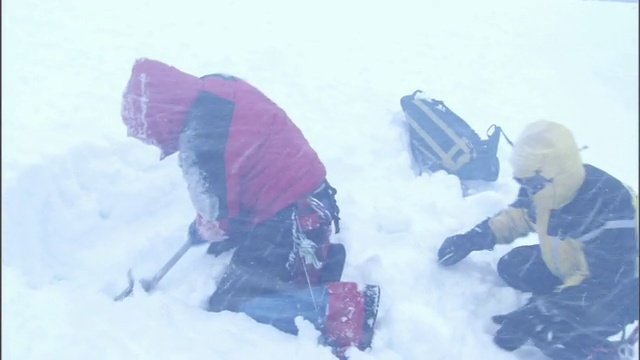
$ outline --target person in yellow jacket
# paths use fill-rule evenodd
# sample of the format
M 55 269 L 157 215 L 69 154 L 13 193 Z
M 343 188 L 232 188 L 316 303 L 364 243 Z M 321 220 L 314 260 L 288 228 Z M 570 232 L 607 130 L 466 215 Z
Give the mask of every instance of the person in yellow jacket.
M 513 177 L 520 185 L 517 199 L 507 208 L 477 225 L 468 232 L 447 238 L 438 251 L 438 262 L 444 266 L 451 266 L 465 258 L 473 251 L 493 249 L 496 244 L 508 244 L 535 231 L 540 244 L 516 247 L 501 258 L 497 265 L 497 273 L 510 287 L 533 294 L 527 304 L 509 314 L 493 316 L 493 321 L 500 326 L 493 338 L 496 345 L 511 352 L 530 340 L 551 359 L 585 359 L 611 344 L 605 339 L 622 331 L 626 325 L 638 320 L 638 236 L 637 195 L 628 187 L 605 171 L 582 161 L 579 149 L 571 131 L 563 125 L 554 122 L 541 120 L 528 124 L 515 143 L 510 161 L 513 169 Z

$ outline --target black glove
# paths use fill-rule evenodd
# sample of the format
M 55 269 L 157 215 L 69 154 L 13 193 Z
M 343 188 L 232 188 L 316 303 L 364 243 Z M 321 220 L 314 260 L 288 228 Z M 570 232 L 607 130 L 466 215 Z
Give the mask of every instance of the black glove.
M 438 261 L 441 265 L 448 266 L 454 265 L 469 255 L 472 251 L 485 250 L 492 250 L 495 244 L 495 236 L 489 226 L 488 219 L 482 222 L 466 233 L 453 236 L 446 239 L 443 243 L 438 251 Z
M 513 351 L 519 348 L 527 342 L 531 337 L 533 335 L 534 327 L 531 321 L 521 314 L 516 311 L 505 315 L 500 315 L 501 319 L 500 322 L 501 326 L 495 333 L 493 340 L 496 345 L 501 348 L 508 351 Z
M 499 347 L 508 351 L 514 351 L 523 345 L 537 333 L 543 326 L 547 324 L 547 317 L 540 312 L 540 307 L 539 302 L 543 300 L 533 296 L 525 305 L 512 312 L 502 315 L 497 315 L 492 317 L 493 322 L 501 326 L 494 335 L 494 343 Z
M 594 303 L 579 285 L 548 294 L 533 296 L 526 305 L 508 314 L 493 316 L 493 321 L 501 326 L 494 336 L 494 344 L 508 351 L 513 351 L 529 340 L 544 354 L 551 359 L 587 359 L 594 349 L 598 349 L 599 356 L 609 356 L 617 353 L 617 347 L 606 339 L 621 331 L 625 326 L 611 318 L 611 309 L 599 317 L 593 307 L 587 308 L 585 303 Z M 588 317 L 596 313 L 596 322 L 588 323 Z M 600 292 L 600 298 L 607 297 Z M 577 296 L 584 293 L 582 297 Z
M 222 241 L 212 242 L 207 250 L 207 253 L 215 256 L 216 257 L 227 251 L 231 250 L 235 248 L 239 245 L 239 237 L 233 236 Z

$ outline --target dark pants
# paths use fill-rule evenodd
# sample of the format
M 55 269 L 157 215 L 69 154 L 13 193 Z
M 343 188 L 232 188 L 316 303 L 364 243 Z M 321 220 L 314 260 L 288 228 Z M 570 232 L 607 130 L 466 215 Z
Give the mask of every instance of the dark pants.
M 638 278 L 633 278 L 617 282 L 601 282 L 596 279 L 587 279 L 577 286 L 568 287 L 558 292 L 554 291 L 562 282 L 559 278 L 552 274 L 543 261 L 539 245 L 516 247 L 500 259 L 497 268 L 500 277 L 510 286 L 521 291 L 533 293 L 533 299 L 522 308 L 513 312 L 523 314 L 522 319 L 528 318 L 534 326 L 544 325 L 556 335 L 551 339 L 546 332 L 537 338 L 532 330 L 532 340 L 541 350 L 554 359 L 577 359 L 594 346 L 598 346 L 608 337 L 620 332 L 625 325 L 638 319 Z M 534 320 L 531 314 L 536 314 Z M 562 345 L 558 351 L 558 344 Z
M 271 218 L 256 225 L 244 234 L 226 269 L 209 301 L 209 310 L 216 312 L 226 310 L 241 311 L 241 304 L 256 297 L 296 291 L 301 288 L 307 288 L 340 279 L 345 259 L 344 246 L 337 244 L 329 244 L 332 216 L 337 217 L 337 206 L 333 197 L 335 190 L 329 186 L 312 196 L 330 216 L 318 222 L 317 227 L 303 231 L 300 225 L 300 215 L 305 216 L 310 210 L 298 204 L 293 204 L 282 210 Z M 295 237 L 303 237 L 313 242 L 317 248 L 315 256 L 323 264 L 319 270 L 303 261 L 295 241 Z
M 520 291 L 532 293 L 536 295 L 547 294 L 551 292 L 558 286 L 563 283 L 560 279 L 550 272 L 543 259 L 541 253 L 540 245 L 525 246 L 517 247 L 506 254 L 500 259 L 497 265 L 497 270 L 500 277 L 510 286 Z
M 217 288 L 209 300 L 209 311 L 239 311 L 239 305 L 244 302 L 257 296 L 283 291 L 288 287 L 292 279 L 292 270 L 286 266 L 293 255 L 293 240 L 292 236 L 293 226 L 291 219 L 294 209 L 289 207 L 270 219 L 256 226 L 244 236 L 232 257 L 226 270 L 218 282 Z

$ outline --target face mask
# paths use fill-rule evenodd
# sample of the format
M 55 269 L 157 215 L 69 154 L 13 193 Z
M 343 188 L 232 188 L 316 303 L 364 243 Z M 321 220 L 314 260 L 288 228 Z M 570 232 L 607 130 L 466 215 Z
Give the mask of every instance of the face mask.
M 523 178 L 514 177 L 514 180 L 529 193 L 530 197 L 534 195 L 545 188 L 548 184 L 554 181 L 545 177 L 538 171 L 535 175 Z

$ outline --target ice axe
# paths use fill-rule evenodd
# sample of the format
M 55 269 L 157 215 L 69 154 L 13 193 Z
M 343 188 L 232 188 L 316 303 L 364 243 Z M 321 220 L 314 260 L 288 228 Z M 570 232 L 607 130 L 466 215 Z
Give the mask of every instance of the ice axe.
M 160 281 L 166 274 L 184 255 L 194 244 L 191 239 L 188 239 L 167 262 L 161 269 L 159 269 L 151 279 L 145 278 L 140 279 L 139 282 L 143 289 L 147 292 L 152 292 Z M 135 279 L 130 268 L 127 273 L 128 281 L 128 286 L 118 295 L 114 299 L 114 301 L 120 301 L 129 296 L 133 293 Z

